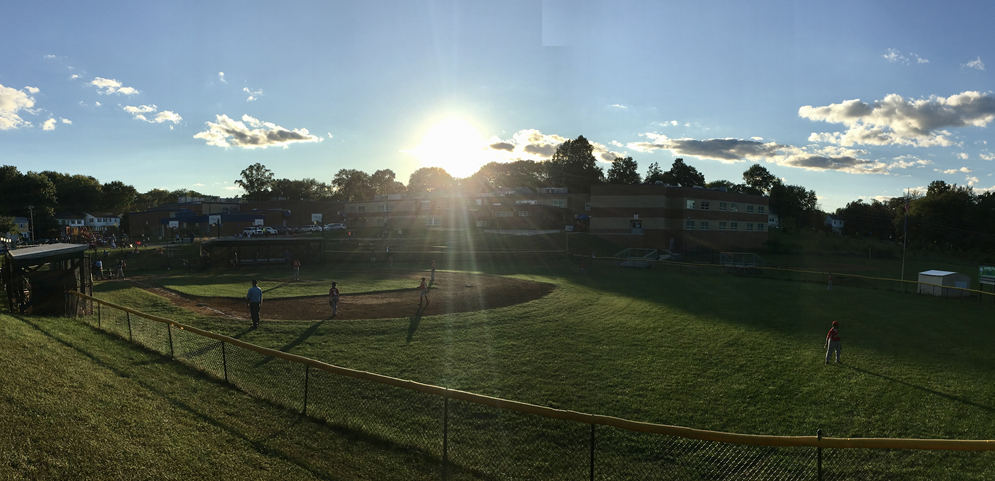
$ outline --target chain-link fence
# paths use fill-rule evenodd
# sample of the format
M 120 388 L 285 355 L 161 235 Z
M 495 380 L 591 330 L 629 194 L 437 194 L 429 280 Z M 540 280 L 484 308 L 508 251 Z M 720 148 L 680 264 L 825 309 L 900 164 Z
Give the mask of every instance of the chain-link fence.
M 439 463 L 445 479 L 647 479 L 765 480 L 774 479 L 848 480 L 853 479 L 995 479 L 995 441 L 824 438 L 819 435 L 793 437 L 744 435 L 646 423 L 555 409 L 485 396 L 334 366 L 306 358 L 261 347 L 74 293 L 87 308 L 75 310 L 84 322 L 118 335 L 201 370 L 249 394 L 306 415 L 392 445 Z

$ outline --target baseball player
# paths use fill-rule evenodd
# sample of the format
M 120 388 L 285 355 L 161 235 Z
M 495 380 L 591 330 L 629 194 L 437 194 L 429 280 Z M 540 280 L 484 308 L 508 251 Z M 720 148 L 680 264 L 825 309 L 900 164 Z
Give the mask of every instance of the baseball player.
M 329 303 L 332 309 L 333 313 L 333 317 L 337 315 L 337 304 L 339 300 L 339 291 L 337 287 L 336 288 L 337 283 L 332 281 L 332 286 L 329 291 Z
M 840 359 L 841 351 L 841 345 L 840 341 L 841 339 L 838 330 L 839 325 L 837 321 L 832 321 L 832 327 L 826 337 L 826 341 L 824 346 L 827 350 L 825 360 L 825 364 L 829 364 L 830 354 L 835 351 L 836 363 L 841 363 Z
M 426 307 L 429 303 L 428 293 L 429 289 L 425 277 L 421 278 L 421 283 L 419 287 L 420 293 L 419 306 L 423 305 L 422 304 L 422 299 L 424 299 Z
M 293 280 L 295 281 L 299 281 L 300 267 L 300 263 L 299 259 L 295 259 L 293 262 Z

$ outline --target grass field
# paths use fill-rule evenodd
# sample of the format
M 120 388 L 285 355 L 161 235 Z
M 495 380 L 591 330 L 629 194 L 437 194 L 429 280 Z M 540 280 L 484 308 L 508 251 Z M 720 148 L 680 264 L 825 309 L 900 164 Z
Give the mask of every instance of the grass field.
M 749 434 L 812 435 L 820 428 L 825 436 L 987 439 L 995 429 L 995 361 L 988 342 L 995 334 L 994 311 L 975 299 L 963 301 L 844 286 L 828 291 L 823 283 L 809 283 L 661 268 L 646 270 L 591 266 L 587 277 L 581 277 L 576 264 L 549 258 L 532 262 L 440 266 L 496 273 L 556 284 L 558 289 L 542 300 L 490 311 L 429 317 L 338 322 L 327 321 L 265 323 L 260 330 L 247 331 L 247 323 L 199 317 L 171 306 L 166 299 L 115 281 L 97 287 L 97 297 L 261 345 L 352 368 L 529 403 L 643 421 Z M 198 295 L 243 295 L 246 277 L 275 277 L 276 269 L 234 274 L 165 276 L 148 281 Z M 350 285 L 382 290 L 375 271 L 348 268 L 306 271 L 303 279 L 349 279 Z M 867 267 L 861 274 L 896 272 L 896 260 L 840 259 L 794 260 L 807 266 L 855 264 Z M 840 320 L 844 365 L 823 365 L 823 340 L 832 320 Z M 879 467 L 885 477 L 913 468 L 938 461 L 940 454 L 924 452 Z M 72 336 L 102 337 L 83 328 L 67 328 Z M 288 296 L 311 288 L 306 285 L 286 287 Z M 989 466 L 982 462 L 973 476 L 983 479 Z M 113 347 L 117 357 L 129 348 Z

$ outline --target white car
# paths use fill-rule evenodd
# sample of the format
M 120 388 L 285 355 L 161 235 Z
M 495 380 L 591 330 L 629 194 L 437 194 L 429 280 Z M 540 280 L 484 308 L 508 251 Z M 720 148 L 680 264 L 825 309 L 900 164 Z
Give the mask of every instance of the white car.
M 275 235 L 277 234 L 277 230 L 272 227 L 267 226 L 263 226 L 258 228 L 259 233 L 263 235 L 267 234 L 271 235 Z
M 324 225 L 324 230 L 326 231 L 339 230 L 344 230 L 347 228 L 344 224 L 340 223 L 333 223 L 325 226 Z
M 300 229 L 303 232 L 320 232 L 322 231 L 322 227 L 318 225 L 307 225 L 309 226 L 305 226 Z

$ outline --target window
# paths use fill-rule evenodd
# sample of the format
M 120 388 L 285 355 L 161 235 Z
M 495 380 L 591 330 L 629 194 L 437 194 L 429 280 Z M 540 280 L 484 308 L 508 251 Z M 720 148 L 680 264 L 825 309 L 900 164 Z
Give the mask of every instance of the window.
M 476 227 L 481 228 L 486 228 L 487 226 L 487 221 L 482 221 L 478 220 L 477 222 L 476 220 Z
M 538 201 L 534 200 L 516 200 L 515 204 L 518 205 L 536 205 Z
M 366 206 L 364 206 L 360 205 L 362 206 L 357 206 L 357 212 L 361 213 L 365 213 L 366 211 Z
M 429 226 L 436 226 L 441 225 L 441 219 L 438 217 L 428 217 L 430 218 L 426 218 L 426 225 Z
M 695 221 L 693 220 L 686 220 L 685 227 L 686 230 L 694 230 Z
M 747 208 L 747 213 L 753 213 L 754 211 L 754 206 L 752 205 L 748 205 Z
M 561 199 L 559 200 L 554 200 L 552 201 L 552 205 L 555 207 L 563 208 L 565 205 L 565 201 Z
M 758 223 L 757 226 L 757 230 L 760 231 L 764 231 L 765 224 L 761 223 Z
M 511 217 L 512 213 L 509 211 L 495 211 L 494 214 L 495 217 Z
M 764 206 L 760 205 L 762 206 L 757 206 L 757 213 L 762 214 L 766 213 L 765 212 L 765 206 Z
M 738 230 L 738 223 L 736 222 L 730 222 L 730 230 L 734 231 Z
M 726 230 L 726 222 L 722 221 L 721 221 L 719 222 L 718 223 L 718 229 L 721 230 Z
M 590 202 L 585 202 L 585 211 L 590 211 L 591 209 L 591 207 Z
M 701 230 L 708 230 L 709 228 L 709 222 L 707 221 L 702 221 L 700 222 Z
M 381 212 L 386 212 L 386 204 L 382 204 L 378 205 L 378 211 Z
M 482 199 L 476 199 L 475 202 L 476 202 L 476 206 L 482 206 Z
M 733 212 L 738 212 L 738 204 L 736 203 L 731 203 L 730 206 L 730 211 Z
M 727 209 L 727 204 L 724 202 L 720 202 L 719 205 L 719 211 L 726 211 Z
M 752 223 L 747 223 L 746 226 L 746 230 L 749 231 L 753 231 L 753 228 L 754 224 Z
M 686 200 L 686 208 L 689 209 L 694 209 L 695 207 L 695 201 L 693 200 Z
M 528 215 L 528 211 L 518 211 L 518 216 L 521 217 L 527 217 Z
M 710 202 L 708 201 L 701 201 L 700 206 L 701 210 L 709 210 L 710 206 Z
M 427 200 L 423 200 L 422 202 L 421 200 L 421 209 L 424 210 L 430 210 L 431 208 L 431 201 Z

